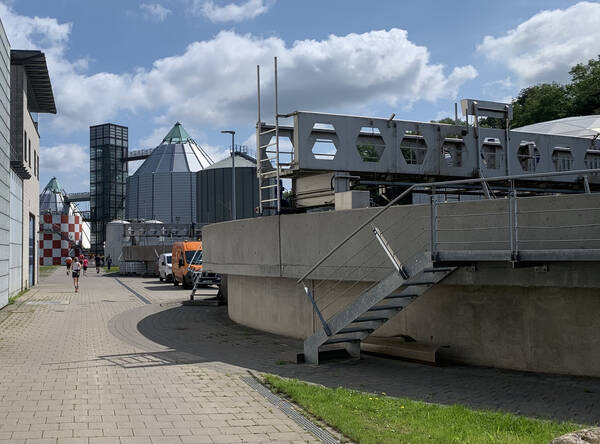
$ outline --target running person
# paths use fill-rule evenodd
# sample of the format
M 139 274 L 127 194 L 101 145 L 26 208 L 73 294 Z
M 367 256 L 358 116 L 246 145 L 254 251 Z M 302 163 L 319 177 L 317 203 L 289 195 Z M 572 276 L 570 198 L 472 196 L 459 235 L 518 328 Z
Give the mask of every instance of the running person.
M 84 258 L 83 261 L 83 275 L 86 276 L 87 274 L 88 265 L 89 263 L 87 258 Z
M 100 272 L 101 263 L 101 259 L 100 256 L 96 256 L 95 259 L 95 264 L 97 272 L 98 275 Z
M 78 292 L 79 282 L 79 277 L 81 269 L 81 265 L 78 259 L 79 258 L 75 258 L 72 267 L 72 275 L 74 284 L 75 292 Z
M 68 277 L 70 274 L 71 267 L 72 263 L 72 261 L 71 257 L 67 257 L 65 262 L 66 264 L 66 273 Z

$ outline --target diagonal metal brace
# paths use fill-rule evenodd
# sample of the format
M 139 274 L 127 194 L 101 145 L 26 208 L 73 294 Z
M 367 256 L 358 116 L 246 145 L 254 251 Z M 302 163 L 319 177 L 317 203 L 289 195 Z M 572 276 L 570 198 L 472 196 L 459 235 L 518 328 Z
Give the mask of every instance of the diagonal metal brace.
M 375 235 L 397 272 L 401 275 L 404 280 L 408 280 L 409 276 L 406 270 L 403 265 L 396 256 L 386 239 L 383 236 L 380 230 L 376 226 L 372 224 L 372 228 Z
M 310 290 L 307 285 L 303 282 L 303 285 L 304 289 L 312 304 L 314 309 L 317 314 L 325 332 L 327 336 L 331 336 L 332 332 L 329 326 L 323 317 L 323 316 L 318 307 Z

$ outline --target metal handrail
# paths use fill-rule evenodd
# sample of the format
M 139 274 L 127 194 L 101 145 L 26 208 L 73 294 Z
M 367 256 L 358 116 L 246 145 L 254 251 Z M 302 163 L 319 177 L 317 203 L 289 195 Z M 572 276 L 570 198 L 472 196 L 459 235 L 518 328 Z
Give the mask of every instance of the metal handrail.
M 358 233 L 382 214 L 415 189 L 437 187 L 443 187 L 448 185 L 471 184 L 476 183 L 504 181 L 545 177 L 570 176 L 596 174 L 600 173 L 600 168 L 588 169 L 567 171 L 555 172 L 549 172 L 526 174 L 499 176 L 495 177 L 475 178 L 445 181 L 421 183 L 413 184 L 360 225 L 333 248 L 305 273 L 302 277 L 297 280 L 297 284 L 301 283 L 313 272 L 330 257 Z

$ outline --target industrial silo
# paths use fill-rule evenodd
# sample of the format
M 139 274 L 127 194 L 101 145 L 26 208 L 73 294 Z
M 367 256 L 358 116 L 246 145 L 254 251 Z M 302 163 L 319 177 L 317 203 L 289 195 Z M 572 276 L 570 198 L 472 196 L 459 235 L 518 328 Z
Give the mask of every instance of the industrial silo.
M 232 158 L 228 157 L 202 170 L 197 173 L 197 195 L 198 223 L 205 224 L 224 221 L 232 219 Z M 256 171 L 256 160 L 243 152 L 235 152 L 235 163 L 236 219 L 256 217 L 256 209 L 259 205 L 258 188 L 258 183 Z
M 196 223 L 197 211 L 196 206 L 197 198 L 196 173 L 213 163 L 207 154 L 188 134 L 178 121 L 160 144 L 136 171 L 133 175 L 127 178 L 126 218 L 130 220 L 154 219 L 166 223 L 173 223 L 186 224 Z

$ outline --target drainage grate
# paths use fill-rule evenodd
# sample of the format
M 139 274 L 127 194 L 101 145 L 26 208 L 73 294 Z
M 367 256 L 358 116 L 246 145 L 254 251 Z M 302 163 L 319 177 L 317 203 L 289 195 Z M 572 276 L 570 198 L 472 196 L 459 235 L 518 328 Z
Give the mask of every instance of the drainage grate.
M 319 427 L 311 421 L 295 410 L 291 404 L 273 393 L 267 388 L 258 382 L 255 378 L 248 376 L 243 376 L 241 379 L 247 384 L 254 389 L 288 416 L 296 423 L 314 435 L 322 442 L 326 444 L 340 444 L 336 438 L 327 431 Z

